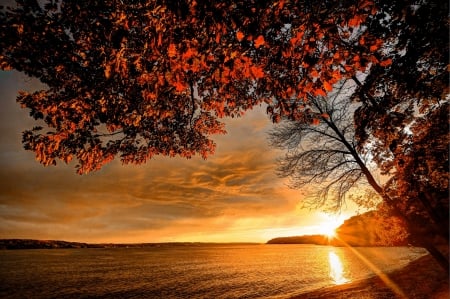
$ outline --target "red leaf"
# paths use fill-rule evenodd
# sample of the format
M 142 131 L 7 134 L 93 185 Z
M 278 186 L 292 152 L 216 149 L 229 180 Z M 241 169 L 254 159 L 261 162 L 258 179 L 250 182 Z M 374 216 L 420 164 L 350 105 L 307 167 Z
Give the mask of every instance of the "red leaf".
M 376 45 L 371 45 L 370 47 L 370 51 L 373 52 L 374 52 L 378 49 L 378 45 L 374 44 Z
M 323 81 L 323 85 L 326 91 L 332 91 L 333 89 L 332 85 L 327 81 Z
M 265 74 L 264 73 L 263 69 L 261 67 L 251 66 L 251 68 L 250 69 L 252 74 L 255 79 L 262 78 L 263 78 Z
M 245 36 L 241 31 L 237 31 L 236 36 L 238 40 L 238 41 L 242 41 Z
M 318 88 L 314 90 L 313 93 L 315 96 L 319 96 L 317 95 L 324 96 L 325 98 L 326 94 L 325 91 L 321 88 Z
M 351 19 L 348 21 L 348 26 L 352 27 L 356 27 L 360 25 L 362 22 L 362 21 L 361 17 L 357 15 L 358 16 L 355 16 Z
M 182 56 L 183 60 L 187 60 L 197 54 L 197 53 L 196 49 L 188 48 L 185 53 L 184 52 Z
M 317 70 L 315 69 L 313 69 L 310 73 L 312 77 L 316 78 L 319 77 L 319 74 Z
M 171 58 L 176 56 L 177 55 L 177 51 L 176 46 L 175 44 L 170 44 L 168 50 L 168 56 L 171 57 Z
M 259 48 L 259 47 L 264 45 L 265 43 L 264 37 L 261 35 L 260 34 L 254 42 L 254 46 L 257 48 Z
M 392 64 L 392 60 L 393 59 L 389 58 L 385 60 L 384 59 L 381 63 L 380 61 L 380 66 L 384 67 L 388 66 Z
M 175 87 L 177 92 L 181 92 L 185 90 L 187 87 L 187 85 L 182 82 L 178 81 L 177 80 L 174 84 Z

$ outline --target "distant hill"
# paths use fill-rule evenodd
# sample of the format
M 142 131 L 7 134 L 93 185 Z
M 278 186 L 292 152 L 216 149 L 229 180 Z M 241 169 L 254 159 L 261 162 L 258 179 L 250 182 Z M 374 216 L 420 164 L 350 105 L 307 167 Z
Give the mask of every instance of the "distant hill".
M 146 247 L 157 246 L 160 244 L 152 243 L 147 243 L 125 244 L 103 243 L 91 243 L 71 242 L 59 240 L 47 240 L 25 239 L 0 239 L 0 249 L 57 249 L 80 248 L 115 248 L 138 247 Z
M 326 236 L 322 235 L 304 235 L 304 236 L 282 237 L 275 238 L 268 241 L 267 244 L 308 244 L 323 245 L 327 245 L 329 244 L 329 240 Z
M 127 243 L 123 244 L 117 243 L 91 243 L 71 242 L 59 240 L 47 240 L 25 239 L 0 239 L 0 250 L 3 249 L 58 249 L 81 248 L 144 248 L 168 246 L 195 246 L 214 245 L 218 243 L 184 242 L 176 242 L 154 243 Z M 236 244 L 255 245 L 260 243 L 241 242 L 237 243 L 220 243 L 223 244 Z
M 41 249 L 64 248 L 86 248 L 93 246 L 86 243 L 72 242 L 54 240 L 44 240 L 22 239 L 0 239 L 0 249 Z
M 312 235 L 285 237 L 274 238 L 268 241 L 267 244 L 305 244 L 326 245 L 343 246 L 347 244 L 351 246 L 403 246 L 408 245 L 407 238 L 407 234 L 403 224 L 400 220 L 394 217 L 388 217 L 376 211 L 371 211 L 366 213 L 352 217 L 345 221 L 341 226 L 336 229 L 336 237 L 331 239 L 321 235 Z

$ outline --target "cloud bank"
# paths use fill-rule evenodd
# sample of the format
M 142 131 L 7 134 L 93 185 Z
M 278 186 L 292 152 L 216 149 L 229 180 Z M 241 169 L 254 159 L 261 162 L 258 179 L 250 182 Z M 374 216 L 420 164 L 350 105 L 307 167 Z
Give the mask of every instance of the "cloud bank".
M 144 165 L 122 166 L 117 160 L 98 172 L 83 176 L 76 175 L 73 166 L 61 163 L 55 167 L 44 168 L 35 161 L 33 153 L 21 149 L 21 132 L 34 125 L 27 112 L 21 109 L 15 101 L 18 89 L 33 90 L 39 88 L 39 84 L 15 72 L 0 72 L 0 88 L 2 96 L 0 116 L 0 238 L 30 238 L 96 242 L 152 242 L 175 241 L 248 241 L 263 242 L 272 237 L 269 232 L 288 227 L 311 226 L 315 219 L 315 214 L 297 209 L 301 194 L 286 187 L 285 182 L 275 175 L 275 160 L 278 153 L 269 147 L 266 140 L 266 134 L 271 125 L 263 107 L 250 111 L 242 118 L 225 120 L 228 134 L 214 137 L 217 144 L 216 154 L 207 160 L 157 157 Z

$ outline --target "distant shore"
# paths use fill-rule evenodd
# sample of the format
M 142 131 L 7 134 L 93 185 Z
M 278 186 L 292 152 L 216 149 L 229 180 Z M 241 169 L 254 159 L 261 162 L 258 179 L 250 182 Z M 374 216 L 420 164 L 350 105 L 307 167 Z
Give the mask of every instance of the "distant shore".
M 213 242 L 174 242 L 152 243 L 92 243 L 74 242 L 59 240 L 48 240 L 26 239 L 0 239 L 0 250 L 36 249 L 70 249 L 93 248 L 148 248 L 166 246 L 186 246 L 209 245 L 214 245 L 219 244 L 224 245 L 228 244 L 233 245 L 258 245 L 262 243 L 248 242 L 215 243 Z
M 416 299 L 450 299 L 449 284 L 449 276 L 439 266 L 429 254 L 412 262 L 408 265 L 401 269 L 392 272 L 386 275 L 400 291 L 396 293 L 379 277 L 374 277 L 341 285 L 324 288 L 310 292 L 299 294 L 289 298 L 293 299 L 329 299 L 327 298 L 340 299 L 356 298 L 359 299 L 389 299 L 393 298 Z

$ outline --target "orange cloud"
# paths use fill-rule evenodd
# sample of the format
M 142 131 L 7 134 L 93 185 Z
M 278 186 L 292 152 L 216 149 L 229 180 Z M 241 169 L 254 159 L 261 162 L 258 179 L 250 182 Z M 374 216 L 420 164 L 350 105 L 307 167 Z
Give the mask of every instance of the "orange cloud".
M 171 241 L 263 241 L 264 232 L 271 228 L 301 225 L 306 225 L 310 219 L 296 209 L 300 193 L 287 189 L 284 181 L 275 176 L 275 160 L 277 153 L 268 147 L 265 134 L 271 125 L 263 107 L 248 112 L 242 118 L 225 120 L 228 134 L 216 137 L 217 153 L 206 161 L 199 158 L 187 159 L 158 157 L 141 166 L 122 166 L 117 160 L 98 172 L 83 176 L 76 175 L 72 165 L 59 164 L 55 167 L 44 168 L 35 161 L 33 154 L 23 150 L 21 146 L 21 131 L 31 126 L 26 113 L 14 102 L 17 89 L 33 90 L 36 86 L 34 81 L 24 81 L 22 76 L 14 72 L 2 72 L 0 86 L 6 98 L 1 102 L 0 136 L 0 238 L 23 238 L 56 239 L 95 242 L 148 242 Z

